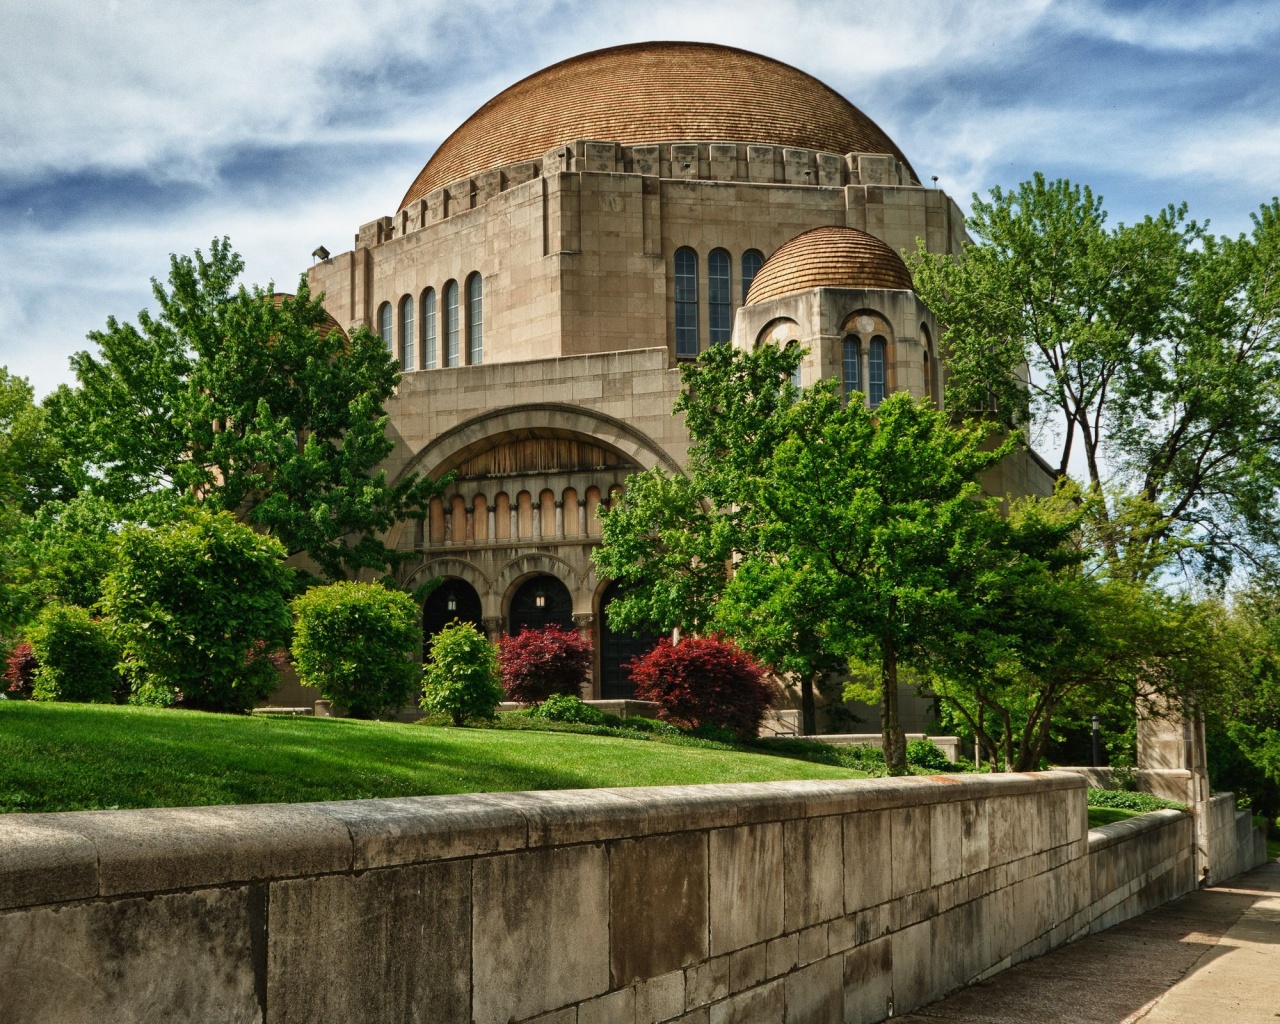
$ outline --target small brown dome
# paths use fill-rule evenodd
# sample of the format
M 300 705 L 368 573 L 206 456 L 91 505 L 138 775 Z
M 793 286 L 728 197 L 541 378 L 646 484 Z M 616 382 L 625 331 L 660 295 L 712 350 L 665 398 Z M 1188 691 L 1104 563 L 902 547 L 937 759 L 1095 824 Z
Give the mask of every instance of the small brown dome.
M 324 312 L 325 320 L 316 327 L 321 338 L 327 338 L 335 329 L 346 339 L 347 333 L 326 309 Z M 276 292 L 271 295 L 272 304 L 278 308 L 283 305 L 284 301 L 294 299 L 295 295 L 291 293 Z
M 488 101 L 441 144 L 402 199 L 400 208 L 453 181 L 497 167 L 539 158 L 552 148 L 581 138 L 631 144 L 689 141 L 721 141 L 797 147 L 844 154 L 850 152 L 891 153 L 910 167 L 899 148 L 870 118 L 825 84 L 790 65 L 750 52 L 724 46 L 685 42 L 651 42 L 607 48 L 571 58 L 529 76 Z
M 883 241 L 861 230 L 835 226 L 812 229 L 789 240 L 768 259 L 754 278 L 745 301 L 745 305 L 752 305 L 815 288 L 878 289 L 914 290 L 911 276 L 901 256 Z

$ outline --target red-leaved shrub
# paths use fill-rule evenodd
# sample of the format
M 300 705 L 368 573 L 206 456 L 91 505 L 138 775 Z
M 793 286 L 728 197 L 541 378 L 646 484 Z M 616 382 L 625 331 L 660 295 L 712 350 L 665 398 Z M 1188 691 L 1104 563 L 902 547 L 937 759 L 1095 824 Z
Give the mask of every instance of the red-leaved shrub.
M 553 694 L 580 695 L 583 684 L 589 680 L 592 666 L 592 642 L 575 631 L 553 625 L 540 629 L 525 629 L 517 635 L 503 637 L 500 644 L 499 657 L 503 687 L 509 700 L 525 704 L 540 703 Z
M 637 699 L 658 702 L 661 718 L 691 729 L 706 726 L 730 730 L 742 740 L 755 738 L 774 693 L 759 665 L 746 653 L 729 641 L 713 637 L 689 637 L 674 645 L 665 637 L 646 655 L 631 662 L 629 668 Z
M 7 658 L 5 675 L 6 692 L 13 697 L 27 699 L 31 697 L 34 681 L 34 674 L 40 665 L 29 643 L 21 642 L 13 647 Z

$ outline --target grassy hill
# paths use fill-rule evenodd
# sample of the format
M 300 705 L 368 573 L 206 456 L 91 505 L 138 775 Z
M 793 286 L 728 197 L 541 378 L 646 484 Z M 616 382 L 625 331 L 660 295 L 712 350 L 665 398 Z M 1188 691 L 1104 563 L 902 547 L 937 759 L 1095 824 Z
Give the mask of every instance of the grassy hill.
M 547 732 L 464 729 L 308 717 L 232 716 L 146 708 L 0 701 L 0 811 L 39 811 L 327 800 L 472 792 L 862 777 L 857 771 L 778 756 L 621 738 Z

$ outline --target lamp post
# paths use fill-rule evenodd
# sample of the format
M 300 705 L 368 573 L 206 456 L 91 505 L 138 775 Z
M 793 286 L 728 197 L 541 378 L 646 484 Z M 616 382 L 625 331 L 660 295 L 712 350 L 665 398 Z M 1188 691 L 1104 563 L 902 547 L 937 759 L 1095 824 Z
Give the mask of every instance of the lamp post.
M 1096 767 L 1101 767 L 1100 716 L 1094 714 L 1091 719 L 1092 743 L 1092 751 L 1091 766 Z

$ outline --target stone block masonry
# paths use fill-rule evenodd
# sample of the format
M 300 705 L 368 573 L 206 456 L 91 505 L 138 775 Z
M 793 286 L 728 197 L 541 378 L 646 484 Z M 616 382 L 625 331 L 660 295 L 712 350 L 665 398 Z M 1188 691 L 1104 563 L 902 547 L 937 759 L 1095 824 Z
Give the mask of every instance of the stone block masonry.
M 1188 816 L 1168 811 L 1088 833 L 1083 778 L 1065 773 L 492 794 L 326 803 L 0 816 L 0 1020 L 28 1024 L 160 1020 L 227 1022 L 433 1022 L 584 1024 L 871 1022 L 898 1015 L 1028 957 L 1147 909 L 1194 886 Z

